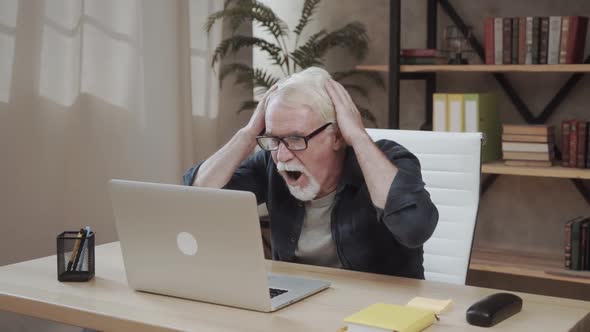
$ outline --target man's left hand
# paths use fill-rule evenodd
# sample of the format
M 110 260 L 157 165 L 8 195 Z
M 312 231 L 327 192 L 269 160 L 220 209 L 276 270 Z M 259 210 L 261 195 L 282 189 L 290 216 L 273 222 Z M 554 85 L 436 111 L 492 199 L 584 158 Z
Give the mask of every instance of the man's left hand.
M 330 78 L 325 85 L 327 91 L 335 107 L 336 117 L 338 126 L 343 137 L 347 144 L 352 146 L 360 138 L 367 137 L 367 134 L 364 128 L 361 115 L 349 94 L 341 84 Z

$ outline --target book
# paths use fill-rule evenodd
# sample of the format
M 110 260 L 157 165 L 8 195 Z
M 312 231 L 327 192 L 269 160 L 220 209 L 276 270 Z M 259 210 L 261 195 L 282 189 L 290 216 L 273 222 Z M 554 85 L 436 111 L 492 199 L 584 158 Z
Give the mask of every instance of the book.
M 517 64 L 525 64 L 527 52 L 527 46 L 526 42 L 527 36 L 527 24 L 526 17 L 519 17 L 518 20 L 518 59 Z
M 571 166 L 570 165 L 569 141 L 571 122 L 568 120 L 563 120 L 561 125 L 562 133 L 562 143 L 561 147 L 562 159 L 562 166 L 567 167 Z
M 539 52 L 538 50 L 539 58 L 539 64 L 547 64 L 548 49 L 549 33 L 549 17 L 540 17 L 539 36 Z
M 531 135 L 542 135 L 546 136 L 548 135 L 552 135 L 553 131 L 553 126 L 547 125 L 519 125 L 503 124 L 503 134 Z
M 519 152 L 503 151 L 503 159 L 508 160 L 533 160 L 546 161 L 550 161 L 553 159 L 551 153 L 531 152 Z
M 564 253 L 564 264 L 565 268 L 570 269 L 571 269 L 571 227 L 573 223 L 574 220 L 571 220 L 567 221 L 564 227 L 565 231 Z
M 571 167 L 576 167 L 577 165 L 577 158 L 578 154 L 577 149 L 578 147 L 577 142 L 578 138 L 577 129 L 577 120 L 571 120 L 570 123 L 570 132 L 568 141 L 569 143 L 569 159 L 568 166 Z
M 494 17 L 486 17 L 484 23 L 484 35 L 485 57 L 485 64 L 494 64 Z
M 434 49 L 424 48 L 426 49 L 413 48 L 415 49 L 402 49 L 400 53 L 401 57 L 434 57 L 438 58 L 440 57 L 444 57 L 444 56 L 440 50 Z
M 504 164 L 508 166 L 527 167 L 550 167 L 554 164 L 550 161 L 526 160 L 506 160 L 505 159 Z
M 503 20 L 500 16 L 494 19 L 494 64 L 503 64 Z
M 448 104 L 447 108 L 448 112 L 448 131 L 453 132 L 465 132 L 464 98 L 463 94 L 447 94 Z
M 447 102 L 448 104 L 447 98 L 447 94 L 437 93 L 433 93 L 433 131 L 444 131 L 444 132 L 448 131 L 448 121 Z
M 448 63 L 448 59 L 443 57 L 401 57 L 400 60 L 400 64 L 405 65 L 426 65 L 433 64 L 431 65 L 440 64 L 446 64 Z
M 572 16 L 570 19 L 570 32 L 568 36 L 568 51 L 566 57 L 566 63 L 583 63 L 584 57 L 585 44 L 588 26 L 588 17 Z
M 503 56 L 502 58 L 503 64 L 512 64 L 512 18 L 503 18 L 503 34 L 502 39 L 503 43 L 502 48 L 503 46 Z
M 511 63 L 514 64 L 518 64 L 519 53 L 519 18 L 516 17 L 511 19 L 512 23 L 512 34 L 511 43 L 512 41 L 511 50 Z
M 481 154 L 482 162 L 488 162 L 501 159 L 501 124 L 500 115 L 497 106 L 497 95 L 492 93 L 481 93 L 479 94 L 466 94 L 463 96 L 464 100 L 464 119 L 465 123 L 464 127 L 466 132 L 481 132 L 484 137 Z
M 580 262 L 581 255 L 580 251 L 581 247 L 581 228 L 582 222 L 584 218 L 580 218 L 573 221 L 571 225 L 571 243 L 570 241 L 571 249 L 571 270 L 581 270 Z
M 582 226 L 582 238 L 583 236 L 582 253 L 583 256 L 582 261 L 582 269 L 585 270 L 590 270 L 590 218 L 587 218 Z M 584 243 L 584 238 L 586 239 Z
M 524 63 L 527 64 L 532 64 L 533 62 L 533 18 L 531 17 L 526 17 L 525 20 L 526 24 L 525 31 L 525 42 L 526 46 Z
M 558 63 L 563 64 L 567 64 L 566 59 L 568 49 L 568 45 L 570 25 L 570 17 L 568 16 L 564 16 L 563 18 L 562 16 L 561 27 L 561 31 L 559 51 L 559 59 Z
M 502 137 L 502 141 L 517 142 L 528 142 L 545 143 L 552 142 L 553 140 L 553 136 L 551 135 L 532 135 L 510 134 L 503 134 Z
M 587 121 L 577 121 L 577 131 L 578 135 L 576 145 L 577 143 L 577 165 L 576 163 L 577 168 L 586 168 L 587 140 L 586 136 L 587 136 Z
M 344 319 L 348 326 L 347 332 L 364 331 L 362 332 L 381 331 L 412 332 L 418 332 L 423 330 L 433 324 L 435 320 L 435 315 L 433 311 L 398 305 L 381 303 L 376 303 Z
M 588 130 L 590 127 L 590 122 L 587 122 L 586 125 L 587 130 L 586 141 L 586 168 L 590 168 L 590 130 Z
M 532 48 L 531 55 L 532 59 L 531 60 L 533 64 L 540 64 L 539 59 L 540 37 L 540 17 L 533 17 L 532 20 L 533 24 L 532 31 Z
M 502 150 L 508 152 L 512 151 L 517 152 L 539 152 L 550 153 L 550 143 L 534 143 L 512 142 L 502 142 Z
M 549 19 L 549 31 L 547 57 L 547 64 L 559 64 L 560 37 L 561 35 L 561 20 L 562 20 L 561 16 L 551 16 Z
M 588 234 L 587 236 L 588 228 L 588 224 L 589 224 L 588 220 L 586 220 L 582 222 L 581 227 L 581 231 L 580 252 L 580 270 L 587 270 L 587 260 L 588 240 Z

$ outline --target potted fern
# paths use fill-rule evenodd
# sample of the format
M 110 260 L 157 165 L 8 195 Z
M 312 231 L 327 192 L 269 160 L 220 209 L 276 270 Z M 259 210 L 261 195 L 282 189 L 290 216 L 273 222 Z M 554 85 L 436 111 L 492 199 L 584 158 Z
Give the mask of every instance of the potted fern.
M 294 50 L 289 50 L 285 41 L 289 36 L 289 27 L 271 8 L 256 0 L 226 0 L 223 9 L 210 15 L 204 28 L 209 33 L 216 21 L 224 19 L 229 20 L 232 36 L 222 40 L 215 50 L 211 62 L 212 67 L 226 56 L 233 54 L 244 48 L 256 48 L 268 54 L 274 66 L 278 66 L 282 74 L 286 76 L 312 66 L 324 67 L 325 55 L 334 48 L 344 48 L 358 61 L 363 60 L 368 50 L 368 38 L 365 27 L 362 23 L 354 21 L 345 25 L 339 29 L 332 31 L 321 30 L 311 34 L 304 43 L 300 44 L 302 33 L 312 18 L 321 0 L 304 0 L 303 8 L 297 26 L 292 30 L 295 37 Z M 264 92 L 277 82 L 280 78 L 272 75 L 262 68 L 254 68 L 248 65 L 239 63 L 230 63 L 220 67 L 220 84 L 231 74 L 235 74 L 237 84 L 249 89 Z M 362 77 L 364 81 L 384 88 L 383 80 L 378 73 L 352 69 L 345 71 L 331 72 L 332 77 L 339 82 L 353 95 L 359 95 L 368 98 L 368 90 L 363 86 L 350 81 L 356 77 Z M 271 41 L 256 37 L 236 34 L 241 25 L 246 22 L 259 25 L 273 37 Z M 364 118 L 376 125 L 375 116 L 366 108 L 356 105 Z M 243 102 L 238 112 L 255 108 L 258 102 L 253 100 Z

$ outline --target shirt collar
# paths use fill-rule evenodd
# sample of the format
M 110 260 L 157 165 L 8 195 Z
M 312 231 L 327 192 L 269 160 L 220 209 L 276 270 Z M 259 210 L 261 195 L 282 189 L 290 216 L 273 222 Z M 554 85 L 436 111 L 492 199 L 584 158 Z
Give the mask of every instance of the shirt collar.
M 361 170 L 352 147 L 348 146 L 346 149 L 345 157 L 343 161 L 343 169 L 341 177 L 339 184 L 337 188 L 337 192 L 341 192 L 345 187 L 349 186 L 357 188 L 361 187 L 363 179 Z

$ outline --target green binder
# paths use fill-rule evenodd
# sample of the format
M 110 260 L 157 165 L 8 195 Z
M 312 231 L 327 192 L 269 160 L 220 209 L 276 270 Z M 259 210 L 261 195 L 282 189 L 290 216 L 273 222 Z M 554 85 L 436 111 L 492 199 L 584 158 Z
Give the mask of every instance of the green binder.
M 502 158 L 501 140 L 501 133 L 502 129 L 501 125 L 500 116 L 497 107 L 497 96 L 492 93 L 481 93 L 477 94 L 464 94 L 465 128 L 465 132 L 482 132 L 484 140 L 482 143 L 482 162 L 488 162 L 498 160 Z

